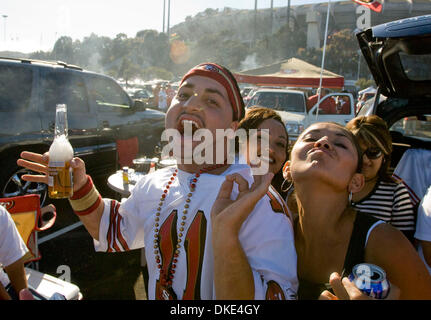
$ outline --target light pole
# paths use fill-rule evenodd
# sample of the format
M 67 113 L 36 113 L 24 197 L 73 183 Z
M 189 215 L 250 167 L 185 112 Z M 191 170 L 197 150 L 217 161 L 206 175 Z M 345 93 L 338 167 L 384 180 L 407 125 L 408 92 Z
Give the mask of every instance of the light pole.
M 4 19 L 4 40 L 6 43 L 6 18 L 9 16 L 4 14 L 2 16 Z
M 289 0 L 288 0 L 287 9 L 287 25 L 289 32 L 290 30 L 290 8 L 291 4 L 290 6 L 291 1 Z
M 168 38 L 169 40 L 170 32 L 170 9 L 171 3 L 170 5 L 170 0 L 168 0 L 168 9 L 167 24 L 167 32 Z
M 166 5 L 166 0 L 164 0 L 163 3 L 163 29 L 162 31 L 164 34 L 165 30 L 165 19 L 166 13 L 165 15 Z

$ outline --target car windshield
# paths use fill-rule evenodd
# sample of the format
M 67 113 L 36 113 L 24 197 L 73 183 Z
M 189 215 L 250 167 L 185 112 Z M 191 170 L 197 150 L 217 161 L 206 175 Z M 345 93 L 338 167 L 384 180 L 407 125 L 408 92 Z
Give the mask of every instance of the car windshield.
M 266 107 L 274 109 L 279 111 L 300 112 L 304 113 L 305 109 L 305 101 L 303 95 L 299 93 L 294 93 L 272 92 L 258 92 L 251 101 L 249 105 L 257 105 Z

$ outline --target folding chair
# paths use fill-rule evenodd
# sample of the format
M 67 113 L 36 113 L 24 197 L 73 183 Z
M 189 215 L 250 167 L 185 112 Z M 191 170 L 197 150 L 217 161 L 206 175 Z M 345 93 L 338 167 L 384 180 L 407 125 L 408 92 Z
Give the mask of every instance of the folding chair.
M 47 230 L 54 225 L 56 218 L 56 210 L 55 206 L 51 204 L 40 209 L 40 199 L 39 195 L 25 195 L 16 197 L 4 198 L 0 198 L 0 205 L 4 206 L 10 214 L 23 240 L 26 244 L 29 251 L 24 257 L 25 268 L 29 289 L 33 292 L 36 299 L 49 299 L 53 294 L 58 293 L 63 296 L 68 300 L 83 299 L 77 286 L 62 280 L 40 272 L 38 270 L 38 262 L 42 257 L 38 247 L 38 232 Z
M 38 246 L 38 232 L 44 231 L 52 227 L 56 219 L 56 209 L 54 205 L 48 205 L 41 209 L 40 206 L 40 199 L 39 195 L 26 195 L 7 198 L 0 198 L 0 204 L 6 208 L 14 221 L 17 228 L 29 251 L 24 258 L 25 264 L 38 261 L 42 258 Z M 49 219 L 47 218 L 49 213 L 52 215 Z

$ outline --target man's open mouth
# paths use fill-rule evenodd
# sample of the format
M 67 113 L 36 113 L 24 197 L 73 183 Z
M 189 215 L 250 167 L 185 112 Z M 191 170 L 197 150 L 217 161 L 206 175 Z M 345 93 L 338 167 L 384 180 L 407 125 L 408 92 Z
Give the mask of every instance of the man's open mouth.
M 179 119 L 177 126 L 177 130 L 179 131 L 181 135 L 190 135 L 192 136 L 198 129 L 202 128 L 201 122 L 197 119 L 193 119 L 192 117 L 185 116 L 181 116 Z

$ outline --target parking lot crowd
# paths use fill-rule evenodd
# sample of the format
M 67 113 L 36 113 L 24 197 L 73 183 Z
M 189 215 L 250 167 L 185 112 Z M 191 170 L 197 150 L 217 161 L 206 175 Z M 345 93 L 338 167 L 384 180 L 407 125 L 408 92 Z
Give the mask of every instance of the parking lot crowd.
M 358 115 L 344 125 L 332 121 L 315 122 L 303 129 L 293 141 L 279 112 L 266 106 L 253 105 L 246 108 L 236 79 L 226 67 L 208 61 L 193 67 L 182 78 L 175 96 L 169 87 L 157 87 L 158 108 L 166 112 L 164 128 L 177 131 L 174 143 L 183 149 L 189 144 L 194 153 L 201 149 L 201 141 L 192 138 L 188 129 L 194 134 L 205 128 L 213 141 L 205 149 L 205 162 L 199 162 L 182 152 L 175 165 L 159 169 L 145 175 L 136 183 L 129 197 L 121 200 L 102 198 L 86 168 L 86 161 L 75 156 L 70 163 L 73 173 L 73 195 L 68 199 L 71 207 L 93 239 L 96 251 L 113 253 L 144 249 L 148 272 L 146 294 L 150 300 L 296 300 L 373 300 L 380 299 L 431 300 L 431 181 L 425 182 L 420 195 L 414 193 L 408 179 L 408 161 L 400 161 L 393 175 L 394 143 L 387 122 L 374 114 Z M 0 299 L 33 299 L 26 279 L 24 263 L 28 248 L 21 238 L 7 210 L 0 206 L 0 262 L 5 272 L 0 273 Z M 49 153 L 23 151 L 17 160 L 17 164 L 35 173 L 22 176 L 24 181 L 48 184 Z M 234 163 L 228 161 L 229 151 L 227 139 L 216 139 L 218 130 L 246 131 L 247 139 L 244 145 L 236 143 Z M 422 176 L 429 176 L 429 150 L 419 150 L 426 164 L 420 168 Z M 263 175 L 255 171 L 263 162 L 269 166 Z M 375 284 L 374 275 L 387 279 Z M 365 279 L 365 289 L 355 278 Z M 357 274 L 360 267 L 368 268 L 365 273 Z M 367 292 L 367 285 L 376 291 Z M 255 139 L 263 144 L 252 144 Z

